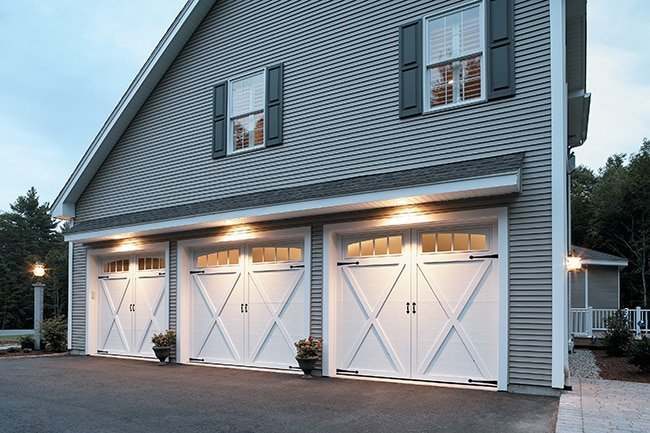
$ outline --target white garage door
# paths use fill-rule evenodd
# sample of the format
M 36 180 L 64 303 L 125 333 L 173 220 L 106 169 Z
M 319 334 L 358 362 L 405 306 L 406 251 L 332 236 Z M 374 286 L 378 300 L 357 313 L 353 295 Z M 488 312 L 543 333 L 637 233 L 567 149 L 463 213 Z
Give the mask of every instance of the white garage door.
M 343 238 L 338 266 L 337 317 L 337 373 L 348 374 L 465 383 L 496 384 L 498 357 L 498 267 L 496 253 L 496 231 L 490 227 L 474 227 L 450 230 L 404 230 L 386 233 L 377 233 Z
M 103 268 L 99 278 L 99 326 L 98 353 L 150 357 L 154 357 L 150 340 L 153 334 L 164 331 L 167 327 L 167 282 L 164 256 L 129 256 L 117 258 L 108 258 L 103 261 Z
M 304 242 L 272 242 L 226 247 L 207 250 L 199 250 L 194 253 L 190 288 L 192 300 L 191 325 L 190 361 L 286 369 L 297 366 L 293 342 L 306 336 L 308 332 L 309 285 L 304 263 Z

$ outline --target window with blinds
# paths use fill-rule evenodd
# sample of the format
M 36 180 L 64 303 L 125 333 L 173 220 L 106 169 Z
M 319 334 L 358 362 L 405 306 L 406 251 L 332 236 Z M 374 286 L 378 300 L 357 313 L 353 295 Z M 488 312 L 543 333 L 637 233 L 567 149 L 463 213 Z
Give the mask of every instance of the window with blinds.
M 428 92 L 428 96 L 425 100 L 429 110 L 475 100 L 480 100 L 483 96 L 483 60 L 484 42 L 481 5 L 477 5 L 470 8 L 445 15 L 427 19 L 425 30 L 426 83 L 425 88 Z
M 265 86 L 264 71 L 239 79 L 231 81 L 230 88 L 230 130 L 231 134 L 230 141 L 231 150 L 234 152 L 246 150 L 258 147 L 264 146 L 264 128 Z

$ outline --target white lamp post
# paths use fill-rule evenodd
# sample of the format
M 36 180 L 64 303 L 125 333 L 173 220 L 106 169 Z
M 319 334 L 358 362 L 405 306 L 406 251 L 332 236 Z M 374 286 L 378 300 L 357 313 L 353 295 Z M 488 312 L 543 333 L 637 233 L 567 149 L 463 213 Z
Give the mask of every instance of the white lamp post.
M 41 348 L 41 325 L 43 318 L 43 300 L 45 284 L 38 282 L 31 285 L 34 287 L 34 331 L 35 349 L 40 350 Z M 37 262 L 34 266 L 32 272 L 35 277 L 40 278 L 45 275 L 45 268 L 42 262 Z

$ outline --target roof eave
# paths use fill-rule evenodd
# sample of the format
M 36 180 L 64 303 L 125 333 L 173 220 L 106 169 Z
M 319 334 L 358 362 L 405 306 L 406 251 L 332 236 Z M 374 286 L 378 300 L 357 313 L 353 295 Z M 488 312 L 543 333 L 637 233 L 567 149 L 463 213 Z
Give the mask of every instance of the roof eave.
M 167 70 L 217 0 L 188 0 L 124 94 L 77 165 L 52 204 L 50 210 L 53 216 L 58 219 L 67 220 L 75 217 L 75 204 L 112 149 Z

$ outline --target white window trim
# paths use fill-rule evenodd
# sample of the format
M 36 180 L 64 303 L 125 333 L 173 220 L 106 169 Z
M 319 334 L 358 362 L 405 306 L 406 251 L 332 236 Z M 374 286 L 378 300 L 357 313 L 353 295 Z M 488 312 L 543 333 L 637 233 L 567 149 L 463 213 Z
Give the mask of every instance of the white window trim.
M 262 77 L 264 97 L 262 112 L 264 118 L 265 130 L 266 130 L 266 96 L 267 84 L 266 80 L 267 72 L 267 67 L 250 72 L 228 80 L 227 89 L 227 120 L 228 122 L 227 155 L 230 155 L 244 153 L 259 149 L 264 148 L 266 144 L 266 132 L 264 130 L 264 142 L 260 145 L 254 145 L 247 148 L 235 150 L 233 140 L 233 128 L 232 97 L 232 83 L 261 73 Z M 247 113 L 252 114 L 253 112 Z
M 436 112 L 458 107 L 475 104 L 486 101 L 487 97 L 486 88 L 486 53 L 487 47 L 485 9 L 485 1 L 471 1 L 456 7 L 447 8 L 432 14 L 427 15 L 422 18 L 422 77 L 421 75 L 423 93 L 422 91 L 424 113 Z M 428 31 L 427 24 L 428 20 L 442 17 L 466 10 L 479 5 L 479 18 L 481 29 L 480 34 L 481 56 L 481 97 L 432 107 L 431 108 L 430 104 L 427 69 L 431 65 L 441 64 L 438 62 L 429 64 L 427 61 L 428 37 Z M 464 59 L 466 55 L 457 59 Z

